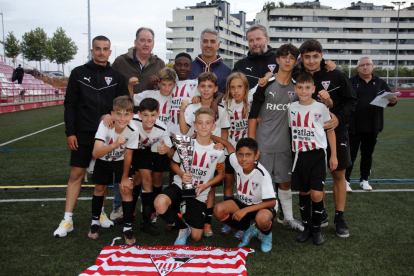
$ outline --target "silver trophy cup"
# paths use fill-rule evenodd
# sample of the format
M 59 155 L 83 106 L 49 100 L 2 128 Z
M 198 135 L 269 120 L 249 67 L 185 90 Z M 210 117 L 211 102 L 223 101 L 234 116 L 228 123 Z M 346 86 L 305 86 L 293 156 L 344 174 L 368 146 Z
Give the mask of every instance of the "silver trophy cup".
M 172 140 L 177 150 L 183 168 L 186 173 L 191 173 L 191 167 L 193 159 L 194 141 L 190 137 L 177 135 L 172 137 Z M 185 199 L 185 197 L 196 197 L 196 190 L 193 183 L 188 184 L 186 183 L 182 183 L 182 195 Z

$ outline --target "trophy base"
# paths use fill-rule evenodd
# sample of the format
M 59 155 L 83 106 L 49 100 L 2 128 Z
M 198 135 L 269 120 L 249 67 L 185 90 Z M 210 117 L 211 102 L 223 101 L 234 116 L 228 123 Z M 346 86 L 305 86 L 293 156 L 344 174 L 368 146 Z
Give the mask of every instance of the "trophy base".
M 196 190 L 195 188 L 192 188 L 188 189 L 182 189 L 182 197 L 185 198 L 192 198 L 196 197 Z

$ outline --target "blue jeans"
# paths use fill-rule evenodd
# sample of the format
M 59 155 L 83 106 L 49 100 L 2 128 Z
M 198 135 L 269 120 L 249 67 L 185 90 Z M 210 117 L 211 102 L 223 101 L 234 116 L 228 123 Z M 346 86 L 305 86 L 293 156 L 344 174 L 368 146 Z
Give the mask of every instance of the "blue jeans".
M 114 195 L 113 206 L 114 208 L 120 206 L 122 206 L 122 197 L 120 193 L 119 184 L 114 181 L 113 186 L 114 184 Z

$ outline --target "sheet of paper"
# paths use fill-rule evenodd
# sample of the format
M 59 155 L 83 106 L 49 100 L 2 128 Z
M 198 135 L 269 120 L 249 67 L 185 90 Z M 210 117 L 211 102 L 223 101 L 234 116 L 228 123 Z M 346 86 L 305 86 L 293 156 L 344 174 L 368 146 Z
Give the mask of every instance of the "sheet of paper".
M 385 108 L 389 103 L 388 99 L 394 97 L 394 96 L 398 96 L 402 93 L 398 92 L 384 92 L 384 93 L 376 97 L 370 104 L 373 105 Z

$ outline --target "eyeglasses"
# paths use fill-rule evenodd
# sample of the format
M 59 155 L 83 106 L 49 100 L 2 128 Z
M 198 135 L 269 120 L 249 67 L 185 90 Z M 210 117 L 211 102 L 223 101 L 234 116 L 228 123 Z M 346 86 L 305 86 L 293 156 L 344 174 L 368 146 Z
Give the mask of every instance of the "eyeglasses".
M 357 67 L 369 67 L 373 65 L 372 63 L 368 63 L 364 64 L 361 64 Z

